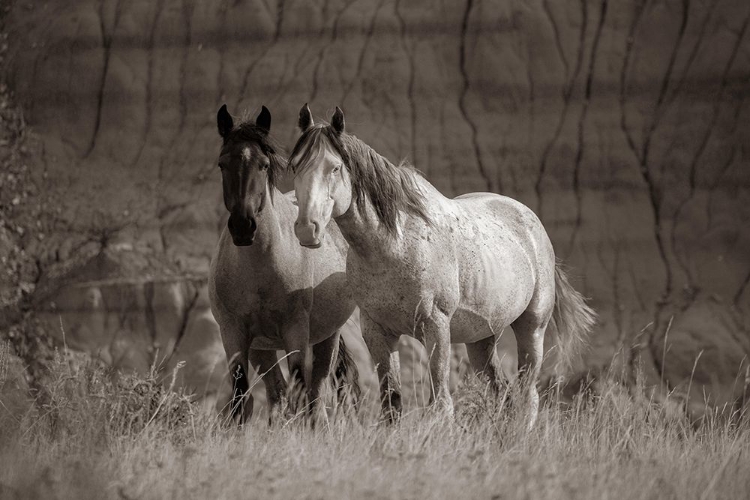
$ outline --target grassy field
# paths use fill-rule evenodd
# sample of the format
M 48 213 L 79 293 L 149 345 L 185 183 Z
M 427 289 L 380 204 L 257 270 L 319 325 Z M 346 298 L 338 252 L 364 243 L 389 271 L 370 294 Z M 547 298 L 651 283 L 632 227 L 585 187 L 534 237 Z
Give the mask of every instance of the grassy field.
M 668 417 L 660 407 L 629 396 L 614 384 L 600 395 L 565 406 L 549 397 L 532 432 L 524 431 L 523 418 L 510 416 L 477 379 L 469 379 L 456 394 L 456 421 L 446 422 L 421 409 L 409 411 L 397 426 L 378 423 L 375 412 L 334 415 L 328 428 L 311 429 L 298 417 L 271 427 L 258 418 L 243 429 L 228 427 L 184 396 L 164 389 L 154 378 L 117 375 L 92 363 L 72 364 L 58 356 L 51 368 L 45 393 L 27 414 L 12 420 L 0 432 L 0 498 L 81 499 L 122 498 L 126 499 L 349 498 L 589 498 L 593 499 L 688 498 L 747 498 L 750 491 L 750 426 L 745 419 L 709 418 L 698 427 L 679 417 Z

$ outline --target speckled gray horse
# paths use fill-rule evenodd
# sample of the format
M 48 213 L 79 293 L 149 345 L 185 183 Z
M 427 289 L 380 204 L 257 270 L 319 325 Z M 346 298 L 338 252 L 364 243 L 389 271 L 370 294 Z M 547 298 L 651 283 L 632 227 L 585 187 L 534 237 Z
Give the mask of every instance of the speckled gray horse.
M 311 379 L 306 386 L 318 418 L 324 408 L 319 399 L 321 387 L 331 372 L 334 359 L 338 360 L 336 370 L 337 380 L 352 384 L 355 397 L 359 389 L 356 385 L 356 367 L 347 352 L 339 331 L 356 307 L 346 287 L 345 264 L 347 245 L 337 228 L 332 227 L 323 253 L 300 247 L 293 232 L 293 223 L 297 217 L 297 209 L 292 200 L 292 193 L 282 194 L 276 187 L 276 182 L 286 167 L 286 161 L 270 136 L 271 115 L 264 106 L 255 123 L 245 122 L 236 127 L 226 107 L 222 106 L 217 115 L 218 129 L 223 141 L 218 162 L 222 177 L 224 205 L 230 214 L 211 264 L 209 290 L 212 311 L 219 325 L 233 381 L 232 415 L 243 423 L 253 413 L 248 381 L 248 359 L 263 377 L 267 393 L 271 418 L 277 412 L 286 390 L 286 383 L 277 361 L 276 349 L 287 350 L 290 373 L 303 383 L 305 378 L 304 365 L 308 346 L 312 344 L 313 360 Z
M 559 333 L 558 348 L 560 359 L 572 352 L 593 326 L 595 314 L 571 286 L 557 263 L 551 242 L 539 219 L 529 208 L 512 199 L 492 193 L 470 193 L 448 200 L 410 166 L 395 166 L 357 138 L 346 133 L 343 113 L 337 107 L 330 124 L 314 124 L 307 104 L 300 111 L 299 126 L 303 133 L 290 156 L 299 208 L 295 232 L 302 246 L 316 248 L 325 244 L 324 233 L 332 217 L 349 244 L 346 273 L 354 298 L 360 307 L 363 335 L 376 365 L 381 382 L 383 409 L 391 419 L 401 412 L 397 342 L 400 335 L 413 335 L 427 346 L 434 389 L 433 400 L 436 409 L 452 415 L 453 405 L 449 390 L 450 342 L 466 343 L 470 361 L 477 371 L 486 373 L 498 389 L 501 382 L 500 363 L 494 344 L 504 328 L 511 324 L 517 341 L 519 377 L 528 383 L 522 384 L 531 427 L 537 415 L 539 396 L 536 386 L 542 361 L 545 330 L 552 319 Z

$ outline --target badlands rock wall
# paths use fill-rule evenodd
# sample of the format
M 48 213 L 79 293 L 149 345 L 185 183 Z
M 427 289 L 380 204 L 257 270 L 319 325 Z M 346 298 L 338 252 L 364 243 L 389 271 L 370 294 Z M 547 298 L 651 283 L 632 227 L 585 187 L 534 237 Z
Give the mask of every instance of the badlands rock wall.
M 488 189 L 520 199 L 538 212 L 578 285 L 602 316 L 587 360 L 590 366 L 607 366 L 612 360 L 628 375 L 639 365 L 652 382 L 684 388 L 694 369 L 692 393 L 699 406 L 705 392 L 718 404 L 741 395 L 750 343 L 750 233 L 749 158 L 750 4 L 744 0 L 512 1 L 254 1 L 142 0 L 61 1 L 44 3 L 12 2 L 5 21 L 9 31 L 5 76 L 39 141 L 31 174 L 39 192 L 42 225 L 15 239 L 39 263 L 25 282 L 43 281 L 48 269 L 62 266 L 82 248 L 121 245 L 139 254 L 157 255 L 189 275 L 204 275 L 224 216 L 215 159 L 219 147 L 214 114 L 224 101 L 233 112 L 248 110 L 252 116 L 264 103 L 273 113 L 273 133 L 291 148 L 298 109 L 307 101 L 316 116 L 328 116 L 336 104 L 344 108 L 349 129 L 391 159 L 408 158 L 446 195 Z M 33 232 L 44 230 L 45 244 L 39 245 Z

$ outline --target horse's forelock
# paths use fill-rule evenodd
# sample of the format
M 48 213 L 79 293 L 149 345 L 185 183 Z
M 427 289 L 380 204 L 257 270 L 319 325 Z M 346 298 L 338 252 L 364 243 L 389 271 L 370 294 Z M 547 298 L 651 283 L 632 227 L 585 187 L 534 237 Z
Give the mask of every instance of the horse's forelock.
M 227 140 L 230 140 L 255 143 L 268 158 L 269 162 L 268 182 L 271 188 L 276 187 L 279 180 L 286 170 L 287 166 L 287 160 L 284 155 L 283 149 L 278 143 L 266 130 L 261 128 L 251 121 L 243 121 L 230 132 Z M 274 190 L 270 189 L 272 195 Z
M 325 130 L 326 124 L 316 124 L 304 132 L 300 137 L 294 147 L 289 157 L 291 163 L 291 168 L 295 175 L 302 171 L 306 170 L 311 164 L 312 158 L 319 153 L 324 146 Z

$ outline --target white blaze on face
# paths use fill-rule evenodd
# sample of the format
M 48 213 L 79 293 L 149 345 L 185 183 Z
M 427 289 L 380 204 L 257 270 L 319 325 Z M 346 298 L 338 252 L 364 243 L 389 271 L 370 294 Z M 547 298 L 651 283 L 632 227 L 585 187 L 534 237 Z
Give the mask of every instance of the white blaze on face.
M 248 162 L 252 160 L 252 151 L 250 147 L 244 147 L 242 151 L 242 157 L 244 161 Z

